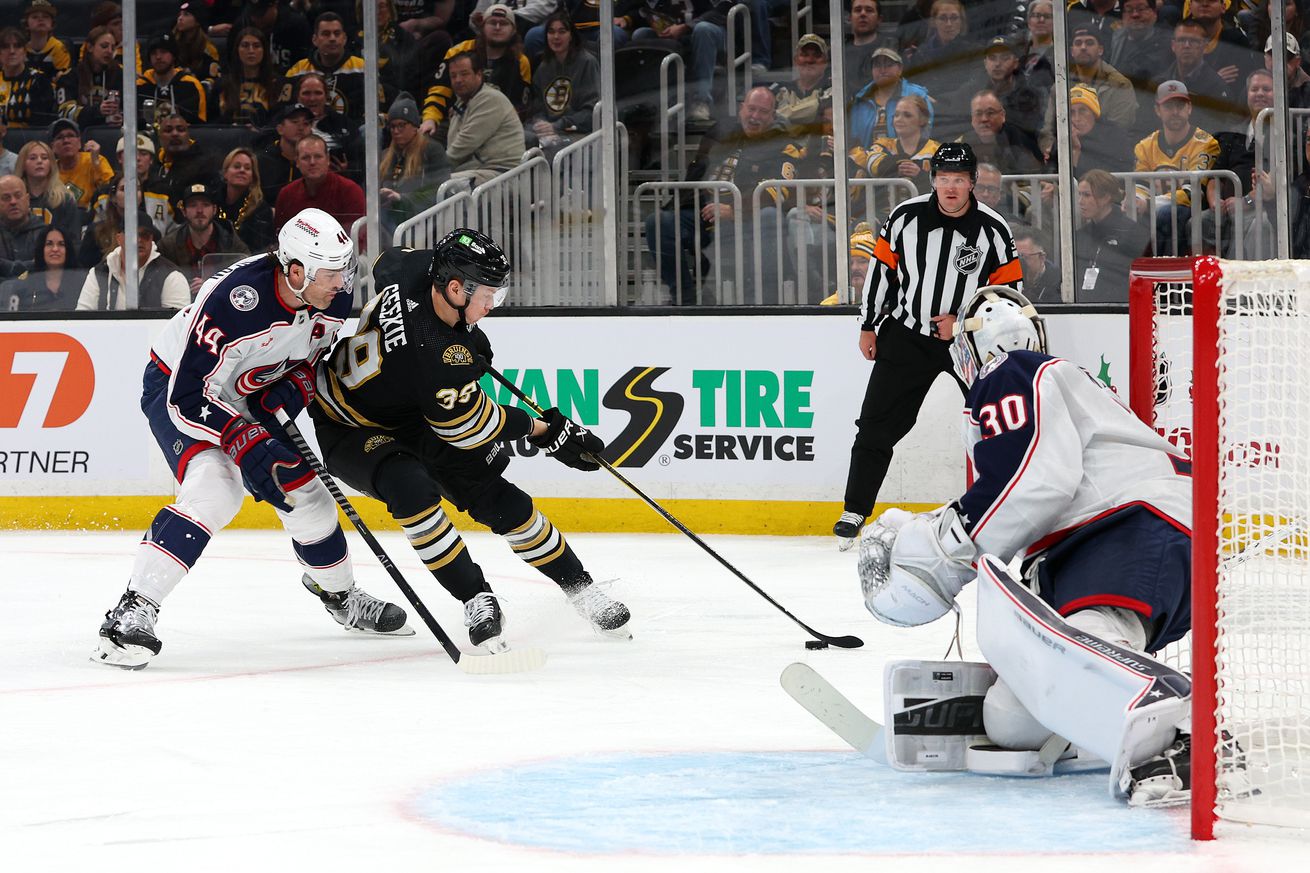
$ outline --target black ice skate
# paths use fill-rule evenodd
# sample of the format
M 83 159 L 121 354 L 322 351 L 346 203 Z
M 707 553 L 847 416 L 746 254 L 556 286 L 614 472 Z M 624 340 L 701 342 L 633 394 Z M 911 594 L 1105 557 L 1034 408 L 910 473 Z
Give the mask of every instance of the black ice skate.
M 502 638 L 504 619 L 499 603 L 495 595 L 489 592 L 480 592 L 465 603 L 465 625 L 469 630 L 469 639 L 471 644 L 493 654 L 508 651 L 508 645 Z
M 97 651 L 93 653 L 92 660 L 102 663 L 127 669 L 138 670 L 144 668 L 153 656 L 160 652 L 162 644 L 155 634 L 159 605 L 139 593 L 129 590 L 124 593 L 115 607 L 107 612 L 99 631 L 100 638 Z
M 1172 745 L 1156 756 L 1130 770 L 1129 805 L 1137 807 L 1162 807 L 1182 805 L 1190 802 L 1191 760 L 1191 735 L 1180 733 Z
M 631 639 L 631 633 L 626 629 L 631 617 L 629 610 L 625 605 L 611 598 L 596 584 L 589 579 L 584 584 L 565 588 L 565 592 L 569 602 L 579 614 L 591 624 L 595 630 L 605 635 L 623 639 Z
M 852 512 L 844 511 L 833 527 L 833 533 L 838 539 L 838 547 L 840 551 L 848 551 L 859 537 L 861 529 L 866 520 L 865 516 Z
M 369 595 L 356 585 L 343 592 L 328 592 L 319 587 L 306 573 L 302 578 L 302 583 L 307 590 L 319 597 L 329 614 L 347 630 L 374 634 L 404 636 L 414 635 L 415 631 L 406 625 L 406 612 L 400 607 Z

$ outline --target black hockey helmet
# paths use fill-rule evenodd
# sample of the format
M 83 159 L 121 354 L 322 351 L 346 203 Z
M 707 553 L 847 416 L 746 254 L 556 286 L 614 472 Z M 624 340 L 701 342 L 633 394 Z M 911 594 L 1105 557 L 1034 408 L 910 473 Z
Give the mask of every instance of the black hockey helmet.
M 510 262 L 501 247 L 487 235 L 469 228 L 459 228 L 445 235 L 435 246 L 429 272 L 433 285 L 443 287 L 453 279 L 459 279 L 474 285 L 486 285 L 499 289 L 505 287 L 511 268 Z
M 940 171 L 951 171 L 968 172 L 972 181 L 976 181 L 977 159 L 970 145 L 964 142 L 949 142 L 939 146 L 931 159 L 930 166 L 933 175 Z

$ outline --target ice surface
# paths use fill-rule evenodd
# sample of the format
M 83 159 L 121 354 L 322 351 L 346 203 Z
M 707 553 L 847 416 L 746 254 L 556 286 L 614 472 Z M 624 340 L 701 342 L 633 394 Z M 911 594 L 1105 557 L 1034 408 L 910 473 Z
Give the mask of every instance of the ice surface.
M 1269 870 L 1298 864 L 1305 844 L 1237 830 L 1213 845 L 1192 845 L 1180 811 L 1130 811 L 1108 799 L 1103 774 L 1034 781 L 894 773 L 850 751 L 780 690 L 777 675 L 792 660 L 808 661 L 868 712 L 880 714 L 880 670 L 887 657 L 942 658 L 951 634 L 950 622 L 904 631 L 879 625 L 861 608 L 853 552 L 839 554 L 829 538 L 707 537 L 709 543 L 802 619 L 828 634 L 858 634 L 865 649 L 806 652 L 803 632 L 681 535 L 571 535 L 584 563 L 633 609 L 633 642 L 593 635 L 555 590 L 490 534 L 467 534 L 471 552 L 505 600 L 510 644 L 543 646 L 551 657 L 543 671 L 515 676 L 471 677 L 458 671 L 417 621 L 415 638 L 375 638 L 345 633 L 299 585 L 300 572 L 282 533 L 225 531 L 165 605 L 158 626 L 165 649 L 144 672 L 117 671 L 88 661 L 99 622 L 125 584 L 137 535 L 130 533 L 0 533 L 5 613 L 0 681 L 0 844 L 9 870 L 364 870 L 583 871 L 642 870 L 859 870 L 1080 871 Z M 449 632 L 466 642 L 460 608 L 426 574 L 402 536 L 388 533 L 382 542 Z M 358 538 L 350 534 L 358 580 L 372 593 L 399 600 L 399 594 Z M 978 656 L 966 621 L 965 654 Z

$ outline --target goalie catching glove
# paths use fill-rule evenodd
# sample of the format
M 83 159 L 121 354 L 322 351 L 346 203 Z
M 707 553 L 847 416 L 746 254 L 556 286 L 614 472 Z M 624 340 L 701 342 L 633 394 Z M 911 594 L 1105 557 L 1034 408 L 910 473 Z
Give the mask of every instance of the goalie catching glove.
M 899 509 L 889 509 L 863 531 L 860 546 L 859 574 L 866 607 L 879 621 L 896 626 L 918 626 L 935 620 L 950 611 L 958 592 L 976 575 L 972 565 L 977 555 L 976 547 L 966 532 L 953 506 L 947 505 L 931 513 L 915 515 Z
M 529 442 L 560 462 L 575 469 L 586 471 L 599 470 L 599 465 L 595 459 L 605 447 L 605 443 L 586 428 L 577 424 L 565 416 L 555 406 L 543 411 L 541 419 L 548 428 L 540 435 L 528 438 Z
M 240 468 L 244 482 L 256 500 L 263 500 L 284 511 L 289 512 L 294 508 L 286 493 L 302 485 L 314 475 L 301 457 L 273 438 L 263 425 L 235 417 L 221 433 L 221 447 Z

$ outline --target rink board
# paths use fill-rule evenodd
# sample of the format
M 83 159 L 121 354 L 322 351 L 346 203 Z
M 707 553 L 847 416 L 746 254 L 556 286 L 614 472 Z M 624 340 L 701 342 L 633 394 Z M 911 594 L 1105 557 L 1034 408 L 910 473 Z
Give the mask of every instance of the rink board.
M 856 351 L 857 321 L 849 316 L 501 317 L 483 323 L 497 351 L 494 365 L 542 406 L 556 405 L 608 441 L 607 456 L 628 478 L 698 530 L 770 533 L 817 533 L 825 529 L 837 512 L 869 365 Z M 141 376 L 150 342 L 164 327 L 164 320 L 0 323 L 0 527 L 136 527 L 148 519 L 174 484 L 138 408 Z M 504 447 L 516 457 L 508 475 L 561 521 L 588 530 L 661 530 L 665 524 L 610 475 L 575 472 L 535 452 L 522 441 Z M 942 378 L 928 396 L 916 426 L 898 449 L 879 501 L 916 507 L 938 504 L 958 494 L 964 480 L 958 391 Z M 1117 387 L 1127 385 L 1127 320 L 1125 315 L 1049 316 L 1052 347 Z M 234 524 L 259 528 L 277 523 L 273 513 L 250 502 Z M 499 402 L 518 403 L 507 390 L 484 377 L 483 386 Z M 366 519 L 382 520 L 376 506 L 363 506 Z

